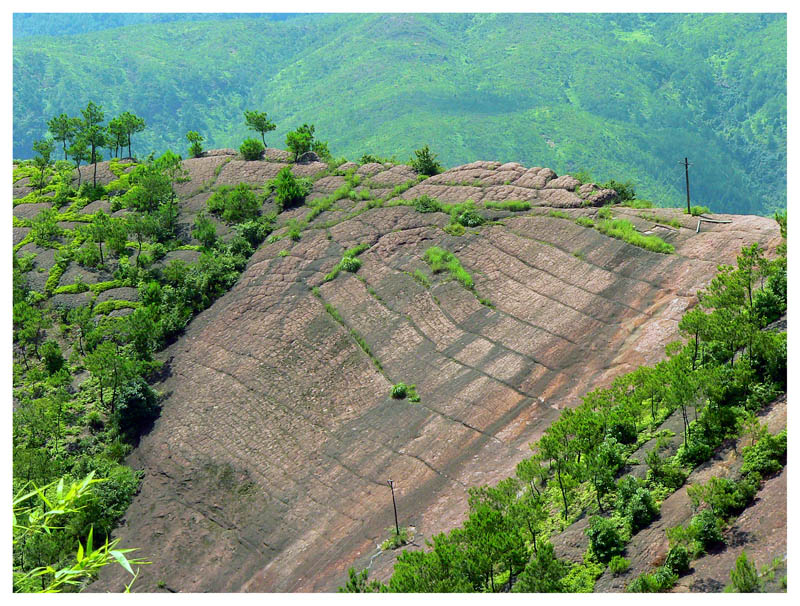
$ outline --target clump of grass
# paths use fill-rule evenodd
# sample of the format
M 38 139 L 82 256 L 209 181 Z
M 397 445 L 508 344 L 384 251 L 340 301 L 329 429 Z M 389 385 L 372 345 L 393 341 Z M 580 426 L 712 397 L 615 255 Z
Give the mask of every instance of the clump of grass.
M 711 212 L 709 207 L 699 205 L 691 207 L 691 216 L 697 216 Z
M 414 279 L 426 288 L 431 288 L 431 283 L 427 275 L 419 269 L 417 269 L 413 272 L 412 276 Z
M 410 385 L 401 382 L 392 386 L 390 394 L 393 399 L 407 399 L 411 402 L 419 402 L 420 398 L 417 393 L 414 384 Z
M 627 207 L 635 209 L 649 209 L 654 207 L 654 204 L 650 201 L 646 200 L 634 199 L 626 200 L 620 203 L 620 207 L 621 206 Z
M 518 212 L 530 210 L 531 206 L 529 202 L 524 201 L 512 200 L 513 201 L 499 202 L 485 202 L 484 207 L 488 209 L 503 210 L 515 212 Z
M 362 243 L 345 251 L 342 260 L 334 267 L 330 273 L 325 276 L 324 281 L 333 281 L 340 271 L 345 271 L 355 273 L 359 270 L 362 264 L 361 260 L 356 257 L 369 248 L 369 244 Z
M 282 249 L 278 254 L 279 257 L 285 257 L 289 255 L 289 253 L 288 249 Z
M 597 224 L 596 227 L 601 233 L 624 241 L 628 243 L 657 253 L 668 254 L 674 253 L 674 246 L 665 242 L 659 237 L 654 235 L 646 236 L 636 231 L 632 223 L 623 219 L 613 219 L 609 220 L 605 220 Z
M 581 216 L 576 219 L 575 222 L 577 224 L 584 227 L 592 227 L 595 225 L 594 221 L 590 218 L 589 217 Z
M 610 208 L 606 206 L 599 209 L 596 216 L 600 219 L 612 219 L 613 217 L 612 212 Z
M 556 218 L 566 219 L 570 219 L 570 216 L 566 213 L 562 211 L 556 210 L 552 210 L 548 212 L 548 216 Z
M 427 195 L 423 195 L 412 200 L 415 211 L 422 213 L 441 212 L 446 212 L 445 208 L 438 200 Z
M 473 201 L 469 200 L 464 203 L 450 206 L 451 224 L 459 224 L 465 227 L 476 227 L 481 225 L 485 222 L 485 218 L 478 213 L 476 209 Z
M 404 528 L 398 533 L 396 528 L 390 528 L 389 530 L 391 534 L 390 538 L 383 542 L 381 546 L 382 550 L 396 549 L 409 543 L 408 529 Z
M 465 231 L 464 226 L 458 223 L 450 223 L 442 229 L 450 235 L 455 236 L 460 236 L 464 235 Z
M 423 258 L 430 266 L 433 273 L 439 273 L 445 271 L 449 271 L 450 275 L 468 289 L 472 290 L 475 286 L 471 276 L 461 265 L 457 257 L 450 252 L 435 246 L 426 250 Z

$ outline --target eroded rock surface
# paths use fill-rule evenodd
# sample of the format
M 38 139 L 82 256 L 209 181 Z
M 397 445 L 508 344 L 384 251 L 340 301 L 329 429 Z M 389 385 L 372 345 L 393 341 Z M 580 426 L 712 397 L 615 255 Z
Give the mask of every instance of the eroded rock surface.
M 145 479 L 116 536 L 154 563 L 142 569 L 136 590 L 209 591 L 333 591 L 346 580 L 347 567 L 365 568 L 394 521 L 387 479 L 395 480 L 401 524 L 416 526 L 416 544 L 461 522 L 467 507 L 467 487 L 506 478 L 561 409 L 578 404 L 582 395 L 634 367 L 661 359 L 664 345 L 677 337 L 677 322 L 722 263 L 732 263 L 743 245 L 758 241 L 770 249 L 781 240 L 774 219 L 723 215 L 731 224 L 705 224 L 698 235 L 693 220 L 673 211 L 613 210 L 645 233 L 657 233 L 676 247 L 675 255 L 654 254 L 547 213 L 556 206 L 570 217 L 595 216 L 598 209 L 585 205 L 578 184 L 545 168 L 477 161 L 418 183 L 400 194 L 406 200 L 427 193 L 445 202 L 529 200 L 535 208 L 529 213 L 492 212 L 503 223 L 468 229 L 460 238 L 443 232 L 450 218 L 444 213 L 421 214 L 404 205 L 366 210 L 366 201 L 343 199 L 319 215 L 296 243 L 287 238 L 261 246 L 232 290 L 190 323 L 184 335 L 163 353 L 167 378 L 157 387 L 166 394 L 161 417 L 131 456 L 130 463 L 145 470 Z M 204 207 L 202 188 L 242 182 L 260 184 L 277 174 L 287 158 L 273 152 L 269 161 L 246 162 L 217 155 L 192 161 L 193 179 L 181 187 L 181 222 L 186 223 Z M 453 252 L 474 278 L 476 293 L 495 304 L 493 309 L 444 274 L 433 276 L 428 289 L 410 275 L 418 268 L 431 275 L 421 255 L 434 244 Z M 363 184 L 383 193 L 417 178 L 409 168 L 374 163 L 357 168 Z M 357 274 L 342 272 L 334 281 L 323 281 L 347 248 L 370 243 Z M 420 403 L 390 399 L 390 386 L 398 381 L 416 385 Z M 372 576 L 386 579 L 397 554 L 388 551 L 371 561 Z M 339 175 L 320 178 L 309 198 L 325 195 L 344 183 Z M 122 577 L 108 569 L 92 591 L 120 590 Z M 277 235 L 290 218 L 303 219 L 311 209 L 304 206 L 280 214 Z M 328 166 L 316 162 L 293 166 L 294 172 L 313 176 Z M 659 226 L 655 213 L 680 220 L 682 228 Z M 169 254 L 193 261 L 194 250 Z M 326 310 L 326 304 L 336 309 L 343 325 Z M 366 343 L 379 368 L 358 342 Z

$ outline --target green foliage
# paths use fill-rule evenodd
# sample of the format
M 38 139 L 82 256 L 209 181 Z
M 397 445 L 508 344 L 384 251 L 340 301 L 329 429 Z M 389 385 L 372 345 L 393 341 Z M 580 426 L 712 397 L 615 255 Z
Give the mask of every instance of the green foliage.
M 652 593 L 665 592 L 674 586 L 679 576 L 670 568 L 664 566 L 657 569 L 652 573 L 644 573 L 627 586 L 626 592 L 633 593 Z
M 577 218 L 576 218 L 575 222 L 579 225 L 585 227 L 593 227 L 595 224 L 593 220 L 591 218 L 582 216 Z
M 398 534 L 396 527 L 389 528 L 391 535 L 388 539 L 381 544 L 381 550 L 394 550 L 409 543 L 409 534 L 407 528 L 401 528 Z
M 414 151 L 414 157 L 410 160 L 409 164 L 418 174 L 430 176 L 438 174 L 443 170 L 442 166 L 436 160 L 436 154 L 432 154 L 427 144 L 422 148 Z
M 31 226 L 31 236 L 33 240 L 38 246 L 47 247 L 52 247 L 56 239 L 62 234 L 62 230 L 57 224 L 58 218 L 58 214 L 56 210 L 51 208 L 46 208 L 40 212 L 32 221 Z
M 466 288 L 472 290 L 474 286 L 472 278 L 463 268 L 455 255 L 438 247 L 429 247 L 422 258 L 429 264 L 433 273 L 439 273 L 444 271 L 448 271 L 452 277 L 462 284 Z
M 207 201 L 207 207 L 210 213 L 220 215 L 227 223 L 240 223 L 255 219 L 260 213 L 261 204 L 252 190 L 247 184 L 241 183 L 234 187 L 224 186 L 217 190 Z
M 630 244 L 655 252 L 665 254 L 670 254 L 674 252 L 674 246 L 665 242 L 657 236 L 651 235 L 646 236 L 639 233 L 629 221 L 622 219 L 614 219 L 600 222 L 595 226 L 601 233 L 624 241 Z
M 608 565 L 610 570 L 615 577 L 625 572 L 629 569 L 630 565 L 630 561 L 623 557 L 619 555 L 614 555 L 610 560 Z
M 548 216 L 555 218 L 568 219 L 570 219 L 570 215 L 565 212 L 558 210 L 552 210 L 548 212 Z
M 367 582 L 368 574 L 368 570 L 364 569 L 358 574 L 353 567 L 348 570 L 348 580 L 344 586 L 338 588 L 336 592 L 343 593 L 368 593 L 379 592 L 383 586 L 379 581 L 375 581 Z
M 412 276 L 414 279 L 427 289 L 431 287 L 431 282 L 427 275 L 419 269 L 417 269 L 413 272 Z
M 297 205 L 303 202 L 310 189 L 307 183 L 294 177 L 289 166 L 282 168 L 274 179 L 273 184 L 275 195 L 275 202 L 278 208 L 279 212 Z
M 330 273 L 325 276 L 325 281 L 334 280 L 340 271 L 345 271 L 353 273 L 357 272 L 361 266 L 361 261 L 356 257 L 369 248 L 369 245 L 364 243 L 347 250 L 344 254 L 342 260 L 334 267 Z
M 531 206 L 529 202 L 514 200 L 501 202 L 488 202 L 484 203 L 484 207 L 488 209 L 501 210 L 516 212 L 518 212 L 530 210 Z
M 609 220 L 613 218 L 612 212 L 610 207 L 604 206 L 598 210 L 597 215 L 598 219 Z
M 249 110 L 244 112 L 246 124 L 248 128 L 261 134 L 262 138 L 262 144 L 266 147 L 265 135 L 266 133 L 276 129 L 276 125 L 272 121 L 268 119 L 266 113 L 253 110 Z
M 192 232 L 192 236 L 201 242 L 204 247 L 209 248 L 213 246 L 217 239 L 216 227 L 214 223 L 209 219 L 205 213 L 201 212 L 196 216 Z
M 625 542 L 615 522 L 609 519 L 598 516 L 594 516 L 589 520 L 589 525 L 585 530 L 585 534 L 589 537 L 590 547 L 593 554 L 600 562 L 607 563 L 615 556 L 621 555 L 624 550 Z
M 476 227 L 481 225 L 485 222 L 485 218 L 476 211 L 474 202 L 468 201 L 462 204 L 455 204 L 450 207 L 451 223 L 455 224 L 459 224 L 465 227 Z
M 190 131 L 186 133 L 186 138 L 190 143 L 190 147 L 189 152 L 192 158 L 197 158 L 201 156 L 203 151 L 202 146 L 202 142 L 205 138 L 196 131 Z
M 247 138 L 242 143 L 239 148 L 240 153 L 245 160 L 250 161 L 259 160 L 264 151 L 265 147 L 262 142 L 258 141 L 257 139 Z
M 546 542 L 539 545 L 538 549 L 532 556 L 529 562 L 519 577 L 512 590 L 513 592 L 538 593 L 559 593 L 563 591 L 562 580 L 569 571 L 569 566 L 555 558 L 552 543 Z
M 699 547 L 706 551 L 724 542 L 720 527 L 720 522 L 710 509 L 704 509 L 692 518 L 689 525 L 690 536 L 696 540 Z
M 295 162 L 302 154 L 312 150 L 312 146 L 314 142 L 314 125 L 303 124 L 294 131 L 287 133 L 286 140 L 286 144 L 289 150 L 293 153 Z
M 692 216 L 698 216 L 710 213 L 710 209 L 708 207 L 699 205 L 693 205 L 690 210 Z
M 412 201 L 415 210 L 420 213 L 443 212 L 447 212 L 443 204 L 436 199 L 426 195 L 422 195 Z
M 687 489 L 687 493 L 690 497 L 694 506 L 697 507 L 701 501 L 707 503 L 714 514 L 722 520 L 738 514 L 751 502 L 760 486 L 760 474 L 752 472 L 737 482 L 726 478 L 711 477 L 706 484 L 692 484 Z
M 737 559 L 734 567 L 730 572 L 730 577 L 732 585 L 732 591 L 739 593 L 754 593 L 762 591 L 763 587 L 763 583 L 753 562 L 749 560 L 744 550 Z
M 690 558 L 688 550 L 684 545 L 675 545 L 670 548 L 664 566 L 670 569 L 676 574 L 680 576 L 687 573 L 690 568 Z
M 601 189 L 614 189 L 617 193 L 617 200 L 621 202 L 628 202 L 636 199 L 636 194 L 634 184 L 629 181 L 623 183 L 612 179 L 604 183 L 598 184 Z
M 573 166 L 592 167 L 598 181 L 622 174 L 636 182 L 638 194 L 663 206 L 680 206 L 685 197 L 682 170 L 675 157 L 675 149 L 692 149 L 692 193 L 700 200 L 725 200 L 725 212 L 769 214 L 786 206 L 786 15 L 709 14 L 661 15 L 499 15 L 488 21 L 478 15 L 420 14 L 401 24 L 384 15 L 308 15 L 275 23 L 268 17 L 191 23 L 196 36 L 177 35 L 178 24 L 134 25 L 124 31 L 123 43 L 143 50 L 135 68 L 106 79 L 110 49 L 120 42 L 120 30 L 86 32 L 83 22 L 107 17 L 85 14 L 62 28 L 51 28 L 57 15 L 22 15 L 48 24 L 47 29 L 30 25 L 37 33 L 54 32 L 55 37 L 14 38 L 14 157 L 31 157 L 31 142 L 43 133 L 48 113 L 42 110 L 38 74 L 52 75 L 46 108 L 76 108 L 74 91 L 91 91 L 109 107 L 146 108 L 147 131 L 141 134 L 143 150 L 164 149 L 181 141 L 189 124 L 202 125 L 208 139 L 223 147 L 236 147 L 248 131 L 241 114 L 246 107 L 277 108 L 292 99 L 292 116 L 310 115 L 336 137 L 330 143 L 349 157 L 358 158 L 367 147 L 406 159 L 422 137 L 435 144 L 444 165 L 452 166 L 480 159 L 512 159 L 530 166 L 549 166 L 561 175 Z M 468 32 L 457 40 L 469 62 L 442 66 L 437 53 L 414 55 L 416 48 L 450 48 L 452 31 Z M 324 52 L 330 30 L 340 32 L 337 70 L 307 58 Z M 384 69 L 373 74 L 375 27 L 396 42 L 381 51 Z M 325 104 L 318 101 L 345 82 L 354 104 Z M 470 77 L 495 70 L 502 75 L 475 88 Z M 418 95 L 387 95 L 395 83 L 404 83 Z M 540 31 L 550 32 L 547 45 L 536 44 Z M 280 133 L 294 127 L 288 120 L 277 120 Z M 569 81 L 569 95 L 551 83 Z M 518 40 L 519 48 L 507 50 L 510 38 Z M 590 56 L 599 59 L 594 65 L 579 58 Z M 531 107 L 548 108 L 531 114 Z
M 390 394 L 393 399 L 407 399 L 411 402 L 419 402 L 420 400 L 415 388 L 415 385 L 408 385 L 401 382 L 392 386 Z
M 755 445 L 745 446 L 742 451 L 743 459 L 741 474 L 746 475 L 754 472 L 764 475 L 775 473 L 781 469 L 786 462 L 787 440 L 786 429 L 775 435 L 769 434 L 764 426 L 760 432 L 758 440 Z
M 107 480 L 94 479 L 92 472 L 81 480 L 70 482 L 67 477 L 40 487 L 30 481 L 14 492 L 13 501 L 13 542 L 15 555 L 13 569 L 13 587 L 15 592 L 30 592 L 53 593 L 79 588 L 89 581 L 94 579 L 102 568 L 115 562 L 124 568 L 135 579 L 138 573 L 133 571 L 133 567 L 149 563 L 141 559 L 129 559 L 127 555 L 135 549 L 117 549 L 118 539 L 110 542 L 106 539 L 102 546 L 95 548 L 91 526 L 85 539 L 81 536 L 77 541 L 77 551 L 65 559 L 63 567 L 56 561 L 45 562 L 37 558 L 35 566 L 18 558 L 26 548 L 45 539 L 52 545 L 75 538 L 65 526 L 64 522 L 86 509 L 86 501 L 93 498 L 100 485 Z M 74 549 L 74 541 L 68 549 Z

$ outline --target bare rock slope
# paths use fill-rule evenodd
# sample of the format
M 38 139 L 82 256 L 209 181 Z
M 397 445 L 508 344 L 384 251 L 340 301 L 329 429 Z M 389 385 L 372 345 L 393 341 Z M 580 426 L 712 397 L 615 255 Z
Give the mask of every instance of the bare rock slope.
M 391 571 L 393 553 L 372 558 L 394 520 L 387 478 L 396 481 L 400 522 L 416 528 L 415 543 L 460 523 L 466 508 L 466 488 L 506 477 L 561 408 L 577 405 L 582 394 L 635 367 L 660 360 L 664 345 L 677 337 L 677 322 L 722 263 L 732 263 L 742 246 L 757 241 L 770 248 L 780 241 L 774 220 L 750 216 L 721 216 L 732 223 L 706 224 L 696 233 L 696 220 L 677 211 L 613 209 L 643 232 L 656 233 L 675 246 L 675 255 L 651 253 L 549 213 L 549 207 L 562 207 L 571 218 L 598 212 L 582 204 L 575 183 L 545 169 L 481 162 L 451 170 L 403 192 L 404 199 L 427 193 L 447 202 L 524 199 L 535 207 L 527 213 L 494 212 L 500 223 L 469 229 L 459 238 L 442 231 L 449 218 L 443 213 L 422 214 L 405 205 L 377 208 L 346 218 L 359 203 L 343 199 L 315 220 L 297 243 L 286 238 L 261 246 L 234 288 L 190 324 L 183 337 L 165 352 L 170 376 L 158 387 L 167 394 L 160 419 L 132 455 L 130 463 L 146 470 L 143 485 L 117 535 L 153 563 L 143 568 L 136 591 L 332 591 L 345 580 L 347 568 L 371 566 L 374 575 L 385 578 Z M 262 180 L 276 174 L 279 162 L 239 163 L 214 157 L 195 160 L 197 179 L 183 187 L 186 206 L 206 179 L 216 174 L 221 183 Z M 495 306 L 482 305 L 474 293 L 442 274 L 432 276 L 429 289 L 411 276 L 416 269 L 428 270 L 421 255 L 434 244 L 454 253 L 474 279 L 476 292 Z M 381 190 L 409 180 L 407 167 L 361 166 L 365 186 Z M 323 280 L 347 248 L 367 242 L 358 274 L 343 272 L 331 282 Z M 422 401 L 392 400 L 390 386 L 400 381 L 415 385 Z M 311 198 L 336 187 L 335 176 L 320 180 Z M 94 589 L 119 589 L 118 579 L 109 572 Z M 681 229 L 655 224 L 653 213 L 681 221 Z

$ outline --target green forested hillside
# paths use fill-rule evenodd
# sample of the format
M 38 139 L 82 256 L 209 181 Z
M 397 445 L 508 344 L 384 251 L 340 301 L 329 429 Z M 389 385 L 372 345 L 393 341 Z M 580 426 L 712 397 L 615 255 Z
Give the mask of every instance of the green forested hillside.
M 427 142 L 446 166 L 482 159 L 509 160 L 554 168 L 558 173 L 588 169 L 597 179 L 634 180 L 639 195 L 662 205 L 680 205 L 685 196 L 681 160 L 687 155 L 692 163 L 692 198 L 718 211 L 765 214 L 786 206 L 786 18 L 782 15 L 306 15 L 280 22 L 264 18 L 233 19 L 222 22 L 178 22 L 137 25 L 57 38 L 16 39 L 14 46 L 14 156 L 31 157 L 33 141 L 46 133 L 46 120 L 64 111 L 73 116 L 92 99 L 112 115 L 128 109 L 145 118 L 148 128 L 133 141 L 136 155 L 171 148 L 186 154 L 185 132 L 195 129 L 206 137 L 205 147 L 237 147 L 248 134 L 242 114 L 247 109 L 265 110 L 278 125 L 266 143 L 283 148 L 285 134 L 304 122 L 313 123 L 334 154 L 356 158 L 366 151 L 403 160 Z

